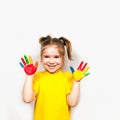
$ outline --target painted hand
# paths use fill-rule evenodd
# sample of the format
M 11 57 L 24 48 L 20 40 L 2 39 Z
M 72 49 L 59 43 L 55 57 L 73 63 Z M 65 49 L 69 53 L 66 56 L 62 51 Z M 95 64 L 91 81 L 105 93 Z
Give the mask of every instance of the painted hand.
M 24 54 L 24 58 L 21 58 L 22 62 L 19 62 L 20 65 L 24 70 L 27 75 L 31 75 L 35 73 L 37 69 L 38 65 L 38 61 L 35 62 L 35 65 L 33 65 L 32 57 L 30 55 L 29 58 L 25 55 Z
M 79 81 L 86 76 L 87 76 L 91 73 L 87 73 L 87 72 L 89 68 L 89 65 L 88 67 L 86 62 L 83 66 L 83 63 L 85 62 L 82 61 L 76 71 L 74 69 L 71 65 L 70 68 L 70 69 L 73 74 L 73 78 L 75 81 Z

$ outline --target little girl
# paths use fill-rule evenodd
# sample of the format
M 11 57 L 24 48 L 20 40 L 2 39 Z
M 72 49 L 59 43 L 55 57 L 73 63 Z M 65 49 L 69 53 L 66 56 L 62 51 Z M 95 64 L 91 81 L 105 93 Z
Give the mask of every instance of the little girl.
M 66 72 L 62 70 L 64 63 L 65 50 L 67 50 L 67 55 L 69 60 L 72 60 L 71 50 L 71 42 L 65 38 L 63 37 L 57 38 L 53 38 L 49 35 L 45 37 L 41 37 L 39 40 L 40 45 L 41 43 L 41 62 L 44 68 L 44 71 L 42 71 L 36 72 L 38 65 L 38 64 L 37 60 L 35 64 L 33 64 L 32 59 L 31 57 L 28 58 L 25 54 L 24 58 L 21 58 L 22 62 L 22 64 L 20 61 L 20 65 L 23 67 L 26 74 L 26 78 L 23 89 L 23 100 L 28 103 L 32 102 L 35 98 L 34 116 L 34 120 L 70 120 L 70 113 L 71 109 L 70 108 L 75 106 L 78 102 L 80 93 L 80 81 L 84 76 L 89 75 L 86 73 L 89 68 L 87 66 L 86 68 L 87 62 L 84 66 L 82 61 L 80 65 L 76 71 L 71 67 L 72 74 L 71 72 Z

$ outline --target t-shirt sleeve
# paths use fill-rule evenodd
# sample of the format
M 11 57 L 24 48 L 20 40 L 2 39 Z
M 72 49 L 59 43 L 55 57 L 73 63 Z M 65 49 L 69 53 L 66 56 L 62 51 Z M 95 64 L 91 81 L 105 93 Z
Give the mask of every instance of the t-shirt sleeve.
M 39 91 L 39 83 L 40 77 L 40 73 L 36 73 L 33 78 L 33 90 L 34 90 L 37 95 Z
M 73 84 L 72 73 L 67 73 L 68 80 L 67 87 L 66 94 L 70 94 L 70 93 L 72 89 Z

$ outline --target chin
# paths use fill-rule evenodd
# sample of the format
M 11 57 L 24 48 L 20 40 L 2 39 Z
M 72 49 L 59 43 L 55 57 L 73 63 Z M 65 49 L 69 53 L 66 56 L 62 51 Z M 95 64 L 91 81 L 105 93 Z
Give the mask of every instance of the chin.
M 53 73 L 51 74 L 58 72 L 56 71 L 60 71 L 55 69 L 51 70 L 48 69 L 48 72 Z
M 48 70 L 48 72 L 50 72 L 52 74 L 56 72 L 57 71 Z

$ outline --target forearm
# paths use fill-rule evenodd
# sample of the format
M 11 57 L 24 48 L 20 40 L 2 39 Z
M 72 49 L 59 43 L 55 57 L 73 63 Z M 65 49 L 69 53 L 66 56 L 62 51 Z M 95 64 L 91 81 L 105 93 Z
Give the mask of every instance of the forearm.
M 79 100 L 80 92 L 80 81 L 76 82 L 78 81 L 74 81 L 71 93 L 68 95 L 67 94 L 67 99 L 68 105 L 72 107 L 76 106 Z
M 35 96 L 35 94 L 32 87 L 33 83 L 33 75 L 27 75 L 26 78 L 23 89 L 23 99 L 24 101 L 30 103 L 28 102 L 32 102 Z

